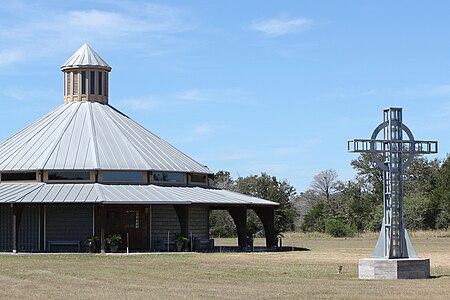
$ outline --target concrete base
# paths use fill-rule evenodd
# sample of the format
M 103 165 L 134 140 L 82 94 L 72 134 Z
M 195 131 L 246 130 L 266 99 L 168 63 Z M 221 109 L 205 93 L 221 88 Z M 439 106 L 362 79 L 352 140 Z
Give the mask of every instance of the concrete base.
M 425 279 L 430 278 L 430 260 L 427 258 L 423 259 L 419 258 L 393 259 L 375 258 L 359 259 L 359 278 L 363 279 Z

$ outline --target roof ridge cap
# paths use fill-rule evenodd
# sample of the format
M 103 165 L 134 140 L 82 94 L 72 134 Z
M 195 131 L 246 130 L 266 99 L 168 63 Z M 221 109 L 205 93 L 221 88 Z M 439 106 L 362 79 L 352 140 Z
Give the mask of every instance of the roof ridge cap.
M 89 103 L 88 107 L 89 115 L 89 121 L 87 121 L 91 123 L 91 126 L 88 126 L 90 132 L 90 136 L 89 143 L 92 144 L 94 155 L 94 168 L 99 168 L 100 162 L 98 151 L 97 139 L 96 134 L 94 120 L 92 107 L 92 103 L 88 102 Z

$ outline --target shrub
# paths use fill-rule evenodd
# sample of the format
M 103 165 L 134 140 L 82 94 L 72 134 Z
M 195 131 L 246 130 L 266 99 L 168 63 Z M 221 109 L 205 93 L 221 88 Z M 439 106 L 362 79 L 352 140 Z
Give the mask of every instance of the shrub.
M 325 220 L 325 232 L 329 234 L 334 237 L 350 237 L 354 236 L 355 232 L 355 229 L 351 226 L 347 224 L 346 224 L 340 220 L 330 218 Z
M 322 202 L 320 202 L 315 205 L 312 208 L 304 217 L 303 223 L 302 223 L 301 227 L 302 231 L 307 232 L 324 232 L 325 230 L 324 217 L 326 212 L 325 211 L 325 204 Z

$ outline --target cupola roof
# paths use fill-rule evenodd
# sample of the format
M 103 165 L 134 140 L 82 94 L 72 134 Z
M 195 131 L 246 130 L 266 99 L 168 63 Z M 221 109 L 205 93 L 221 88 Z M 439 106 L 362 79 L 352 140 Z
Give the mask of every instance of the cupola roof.
M 107 68 L 109 71 L 112 68 L 86 43 L 84 43 L 61 67 L 61 69 L 69 68 L 73 67 L 90 66 L 95 66 Z

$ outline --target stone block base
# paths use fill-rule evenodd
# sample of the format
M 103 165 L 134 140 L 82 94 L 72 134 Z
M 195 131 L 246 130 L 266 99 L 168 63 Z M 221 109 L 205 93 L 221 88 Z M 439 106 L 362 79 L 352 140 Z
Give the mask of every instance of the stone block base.
M 430 278 L 430 260 L 427 258 L 423 259 L 419 258 L 393 259 L 375 258 L 359 259 L 359 279 L 425 279 Z

